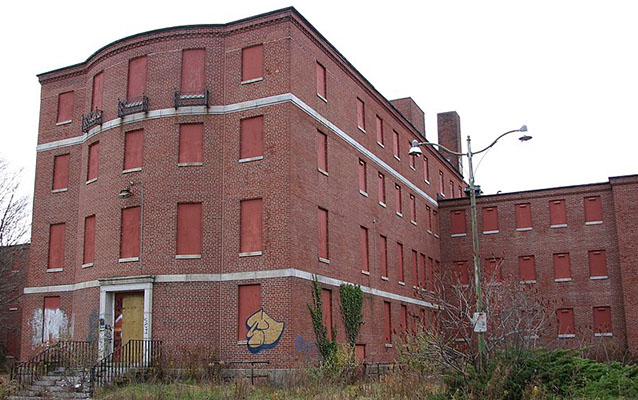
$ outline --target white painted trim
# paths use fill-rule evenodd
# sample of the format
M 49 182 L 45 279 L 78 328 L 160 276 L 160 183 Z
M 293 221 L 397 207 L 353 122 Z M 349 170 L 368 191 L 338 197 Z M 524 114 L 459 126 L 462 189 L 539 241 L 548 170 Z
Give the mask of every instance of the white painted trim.
M 585 225 L 598 225 L 603 223 L 603 221 L 588 221 L 590 222 L 585 222 Z
M 81 268 L 83 269 L 91 267 L 95 266 L 93 265 L 95 264 L 91 262 L 91 263 L 82 264 Z
M 240 163 L 253 162 L 251 161 L 263 160 L 264 158 L 264 156 L 262 155 L 260 156 L 251 157 L 247 158 L 239 159 L 238 162 Z
M 321 275 L 316 275 L 309 272 L 293 268 L 288 269 L 268 270 L 241 272 L 218 274 L 188 274 L 158 275 L 154 276 L 154 283 L 175 283 L 198 282 L 223 282 L 249 280 L 269 279 L 280 278 L 295 278 L 312 281 L 316 278 L 319 283 L 337 287 L 345 283 L 353 283 Z M 73 284 L 24 288 L 24 294 L 52 293 L 73 291 L 96 287 L 104 286 L 108 286 L 111 282 L 104 282 L 101 286 L 99 280 L 92 280 Z M 408 297 L 365 286 L 360 286 L 363 292 L 371 295 L 431 308 L 439 309 L 440 307 L 429 302 Z M 143 285 L 147 283 L 138 284 L 134 283 L 126 284 L 122 283 L 114 286 L 121 288 L 126 286 L 127 289 L 136 290 L 140 290 L 137 285 Z M 123 277 L 122 280 L 130 279 L 135 280 L 136 277 Z
M 265 78 L 261 77 L 257 77 L 259 78 L 248 79 L 250 80 L 241 81 L 240 85 L 248 84 L 261 81 Z
M 125 170 L 122 171 L 122 174 L 127 174 L 133 172 L 137 172 L 142 171 L 142 167 L 135 167 L 137 168 L 132 168 Z
M 245 252 L 239 253 L 239 257 L 244 257 L 259 256 L 263 255 L 263 251 L 256 251 L 252 252 Z
M 467 236 L 467 233 L 459 233 L 455 234 L 453 234 L 449 235 L 453 238 L 458 237 L 463 237 Z
M 530 231 L 534 228 L 530 227 L 526 227 L 522 228 L 516 228 L 516 231 L 521 232 L 526 231 Z
M 322 257 L 318 257 L 318 261 L 323 263 L 330 264 L 330 260 Z
M 603 280 L 608 279 L 608 276 L 606 275 L 604 276 L 590 276 L 590 280 Z
M 68 190 L 68 188 L 62 188 L 58 189 L 55 189 L 50 192 L 52 193 L 56 193 L 67 192 Z
M 572 278 L 555 278 L 554 281 L 557 282 L 567 282 L 572 281 Z
M 86 185 L 88 185 L 97 181 L 98 178 L 97 177 L 86 181 Z
M 317 170 L 321 173 L 326 176 L 329 176 L 328 172 L 318 167 L 317 166 Z
M 370 272 L 365 270 L 362 270 L 361 273 L 368 276 L 370 275 Z
M 567 224 L 559 224 L 555 225 L 550 225 L 550 228 L 562 228 L 567 227 Z
M 361 190 L 360 189 L 359 193 L 364 196 L 367 197 L 369 197 L 367 192 L 365 192 Z
M 63 268 L 51 268 L 46 270 L 47 273 L 54 273 L 61 272 L 65 269 Z
M 201 259 L 203 255 L 199 254 L 192 254 L 190 255 L 175 255 L 175 259 Z
M 57 121 L 56 126 L 60 126 L 65 125 L 72 123 L 72 120 L 65 120 L 67 121 L 58 122 Z
M 202 166 L 203 164 L 203 162 L 185 162 L 183 163 L 178 163 L 177 166 L 180 167 L 185 167 L 198 166 Z
M 490 231 L 483 231 L 484 236 L 485 235 L 494 234 L 498 234 L 499 232 L 499 230 L 494 230 Z
M 83 135 L 38 145 L 35 149 L 39 152 L 80 144 L 98 133 L 124 125 L 150 119 L 173 117 L 184 115 L 203 115 L 207 114 L 220 115 L 268 106 L 287 102 L 291 102 L 330 130 L 391 175 L 434 206 L 439 206 L 435 200 L 394 169 L 323 116 L 291 93 L 277 95 L 221 106 L 212 106 L 208 108 L 204 106 L 183 107 L 154 110 L 144 113 L 139 113 L 108 121 L 99 126 L 94 127 L 91 131 Z
M 122 258 L 118 259 L 119 264 L 120 263 L 135 262 L 139 261 L 139 257 L 131 257 L 127 258 Z

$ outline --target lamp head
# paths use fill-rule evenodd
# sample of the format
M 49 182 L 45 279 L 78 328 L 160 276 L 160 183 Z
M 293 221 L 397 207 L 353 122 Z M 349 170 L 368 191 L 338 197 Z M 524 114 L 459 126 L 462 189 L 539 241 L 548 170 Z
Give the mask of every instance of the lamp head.
M 423 154 L 423 153 L 419 145 L 419 143 L 417 140 L 413 140 L 411 143 L 411 147 L 408 154 L 411 156 L 415 156 L 417 157 Z
M 532 139 L 532 136 L 528 135 L 524 135 L 520 137 L 519 136 L 519 140 L 522 142 L 528 141 Z
M 119 192 L 118 197 L 121 199 L 123 199 L 131 197 L 132 194 L 129 188 L 125 188 Z

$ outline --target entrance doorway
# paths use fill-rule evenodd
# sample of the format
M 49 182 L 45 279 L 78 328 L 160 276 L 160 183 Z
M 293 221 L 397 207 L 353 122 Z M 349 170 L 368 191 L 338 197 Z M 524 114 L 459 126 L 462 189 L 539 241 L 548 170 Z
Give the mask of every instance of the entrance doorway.
M 141 357 L 141 346 L 137 346 L 133 343 L 129 344 L 130 340 L 140 340 L 144 339 L 143 331 L 144 323 L 144 292 L 125 292 L 115 294 L 114 306 L 113 345 L 114 357 L 114 361 L 121 361 L 126 362 L 139 361 Z

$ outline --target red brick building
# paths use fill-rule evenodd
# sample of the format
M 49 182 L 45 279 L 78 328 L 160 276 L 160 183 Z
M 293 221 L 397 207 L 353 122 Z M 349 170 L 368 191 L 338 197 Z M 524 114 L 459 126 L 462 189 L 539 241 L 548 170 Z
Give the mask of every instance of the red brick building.
M 315 340 L 309 310 L 313 277 L 321 283 L 325 324 L 336 326 L 340 340 L 345 340 L 337 287 L 344 282 L 360 284 L 364 292 L 364 324 L 358 338 L 357 355 L 373 362 L 393 359 L 392 339 L 422 316 L 433 316 L 438 308 L 417 293 L 432 287 L 438 273 L 470 250 L 468 238 L 451 237 L 450 211 L 467 209 L 467 199 L 441 200 L 461 197 L 464 187 L 460 159 L 447 159 L 429 146 L 421 159 L 407 155 L 412 139 L 425 140 L 424 112 L 409 98 L 388 101 L 307 21 L 292 7 L 230 23 L 167 28 L 127 37 L 99 49 L 84 62 L 38 75 L 42 87 L 30 264 L 24 296 L 22 359 L 30 356 L 46 341 L 68 338 L 98 342 L 103 357 L 132 339 L 160 339 L 167 354 L 204 346 L 214 347 L 221 360 L 270 360 L 272 368 L 287 368 L 306 358 Z M 553 290 L 575 289 L 563 308 L 572 309 L 577 324 L 587 319 L 595 307 L 608 307 L 615 340 L 636 345 L 638 326 L 625 321 L 638 304 L 630 295 L 633 263 L 631 217 L 631 200 L 635 178 L 615 178 L 608 184 L 483 197 L 478 205 L 498 208 L 498 233 L 483 237 L 484 254 L 505 252 L 508 258 L 529 255 L 536 257 L 537 281 Z M 460 151 L 460 123 L 457 113 L 439 114 L 439 143 Z M 608 278 L 592 279 L 573 263 L 586 263 L 589 251 L 604 251 Z M 573 281 L 557 283 L 551 280 L 551 257 L 568 252 L 572 260 Z M 590 225 L 583 222 L 583 197 L 600 197 L 603 224 Z M 532 204 L 532 231 L 517 232 L 514 224 L 515 206 L 521 201 Z M 547 227 L 549 201 L 566 201 L 567 228 Z
M 431 314 L 437 307 L 415 295 L 413 287 L 425 285 L 440 264 L 437 195 L 459 196 L 463 185 L 459 170 L 437 152 L 428 151 L 424 159 L 407 156 L 411 139 L 425 139 L 423 111 L 409 98 L 388 101 L 329 43 L 295 9 L 289 8 L 222 25 L 200 25 L 161 29 L 118 40 L 93 53 L 85 62 L 38 75 L 42 88 L 30 268 L 24 299 L 23 337 L 24 357 L 30 356 L 41 343 L 56 339 L 97 340 L 104 356 L 131 339 L 160 339 L 168 354 L 189 346 L 213 345 L 221 360 L 268 360 L 274 368 L 289 367 L 302 358 L 315 340 L 308 308 L 314 275 L 323 287 L 324 319 L 337 327 L 339 338 L 346 339 L 340 311 L 338 286 L 344 282 L 360 284 L 364 292 L 364 323 L 359 338 L 358 354 L 369 360 L 391 360 L 393 335 L 405 328 L 411 316 Z M 442 136 L 460 134 L 442 127 Z
M 16 245 L 0 247 L 0 304 L 2 307 L 0 310 L 0 352 L 6 355 L 8 359 L 20 359 L 20 354 L 21 321 L 22 311 L 22 295 L 26 280 L 26 275 L 29 256 L 29 244 Z

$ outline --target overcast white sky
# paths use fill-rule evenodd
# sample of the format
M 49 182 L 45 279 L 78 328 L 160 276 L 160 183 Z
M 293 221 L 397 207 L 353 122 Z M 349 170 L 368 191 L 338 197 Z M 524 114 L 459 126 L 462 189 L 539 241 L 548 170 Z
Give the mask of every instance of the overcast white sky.
M 104 2 L 90 1 L 4 2 L 0 24 L 2 43 L 0 114 L 3 124 L 0 153 L 15 166 L 24 168 L 25 186 L 32 191 L 35 160 L 40 88 L 35 74 L 85 61 L 93 52 L 112 41 L 143 31 L 177 25 L 226 22 L 293 5 L 388 99 L 411 96 L 426 113 L 426 136 L 436 142 L 436 113 L 454 110 L 460 114 L 463 137 L 471 134 L 474 151 L 490 143 L 497 135 L 526 123 L 534 140 L 523 144 L 508 136 L 488 153 L 475 175 L 485 194 L 606 181 L 608 177 L 638 173 L 636 151 L 638 135 L 634 117 L 638 109 L 638 1 L 392 1 L 233 1 L 112 1 Z

